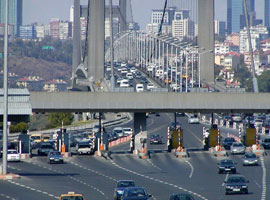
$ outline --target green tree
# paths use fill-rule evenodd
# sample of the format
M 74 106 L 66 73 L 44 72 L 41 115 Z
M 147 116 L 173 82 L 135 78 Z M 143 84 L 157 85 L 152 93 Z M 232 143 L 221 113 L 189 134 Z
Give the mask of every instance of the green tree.
M 262 92 L 270 92 L 270 71 L 266 71 L 264 72 L 259 76 L 258 77 L 258 81 L 259 91 Z
M 72 122 L 74 118 L 74 116 L 70 113 L 51 113 L 47 115 L 48 123 L 49 121 L 48 128 L 52 128 L 61 126 L 62 124 L 62 120 L 65 126 L 66 125 L 70 125 Z

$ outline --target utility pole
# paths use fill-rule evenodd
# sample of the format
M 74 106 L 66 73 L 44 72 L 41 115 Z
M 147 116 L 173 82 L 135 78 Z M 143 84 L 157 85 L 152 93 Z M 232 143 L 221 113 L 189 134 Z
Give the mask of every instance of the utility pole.
M 5 12 L 5 26 L 4 45 L 4 88 L 4 103 L 3 122 L 3 147 L 2 166 L 2 174 L 5 175 L 7 174 L 7 141 L 8 137 L 7 132 L 8 112 L 8 62 L 7 64 L 8 60 L 8 0 L 6 0 L 5 3 L 6 3 Z
M 247 31 L 248 37 L 249 48 L 249 52 L 251 59 L 252 72 L 253 80 L 252 78 L 253 85 L 253 89 L 254 93 L 258 93 L 259 92 L 257 78 L 256 79 L 255 69 L 253 53 L 252 45 L 251 41 L 251 37 L 250 33 L 248 17 L 247 6 L 246 0 L 243 1 L 244 5 L 244 9 L 246 24 Z

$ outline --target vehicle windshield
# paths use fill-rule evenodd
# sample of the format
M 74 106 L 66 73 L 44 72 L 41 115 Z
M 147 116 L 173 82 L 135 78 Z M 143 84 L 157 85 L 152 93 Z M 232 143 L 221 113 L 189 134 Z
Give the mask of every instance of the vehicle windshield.
M 267 139 L 262 140 L 266 143 L 270 143 L 270 138 L 268 139 Z
M 178 195 L 174 195 L 170 200 L 194 200 L 194 199 L 191 195 L 187 194 L 176 194 Z
M 227 142 L 234 142 L 236 140 L 233 138 L 225 138 L 224 141 Z
M 15 150 L 8 150 L 8 154 L 17 154 L 17 151 Z
M 140 188 L 133 188 L 135 189 L 131 188 L 128 190 L 128 195 L 126 195 L 130 197 L 141 196 L 146 196 L 146 193 L 144 189 Z
M 50 155 L 61 155 L 61 153 L 59 152 L 51 152 Z
M 246 154 L 245 157 L 248 158 L 256 158 L 258 157 L 254 154 Z
M 78 148 L 90 148 L 90 144 L 78 144 Z
M 79 196 L 67 196 L 65 197 L 61 197 L 61 199 L 59 200 L 83 200 L 83 197 Z
M 136 184 L 132 181 L 122 181 L 117 183 L 117 187 L 120 187 L 118 188 L 123 187 L 134 187 L 135 185 Z
M 234 142 L 233 147 L 243 147 L 243 144 L 241 143 L 235 143 Z
M 30 137 L 34 140 L 41 139 L 41 137 L 39 136 L 32 136 Z
M 243 177 L 230 177 L 227 182 L 230 183 L 242 183 L 246 182 L 245 178 Z
M 52 149 L 53 148 L 52 145 L 42 145 L 41 148 L 44 149 Z
M 231 160 L 223 160 L 222 159 L 221 164 L 233 164 L 233 161 Z

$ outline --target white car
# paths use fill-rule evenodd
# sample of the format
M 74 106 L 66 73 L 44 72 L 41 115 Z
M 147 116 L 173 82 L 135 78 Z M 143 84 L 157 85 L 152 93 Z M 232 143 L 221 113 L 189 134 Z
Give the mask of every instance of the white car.
M 134 67 L 133 66 L 130 70 L 131 73 L 136 73 L 137 69 Z
M 107 66 L 106 71 L 111 71 L 111 66 Z
M 126 127 L 127 128 L 123 128 L 124 134 L 127 135 L 132 135 L 133 131 L 132 128 Z
M 240 114 L 234 114 L 232 117 L 233 121 L 236 122 L 241 122 L 242 120 L 242 116 L 241 118 Z
M 147 90 L 151 90 L 155 88 L 154 84 L 150 82 L 150 83 L 147 84 Z
M 129 73 L 126 74 L 126 78 L 129 80 L 132 80 L 133 78 L 133 74 L 129 72 Z
M 19 162 L 20 160 L 20 154 L 16 151 L 18 150 L 12 149 L 8 149 L 7 154 L 7 161 L 12 161 Z
M 136 87 L 136 92 L 143 92 L 144 91 L 144 87 L 143 84 L 137 84 Z
M 188 119 L 188 123 L 191 124 L 199 123 L 199 118 L 197 116 L 193 115 L 191 115 Z
M 122 81 L 121 79 L 120 86 L 121 87 L 125 88 L 129 87 L 129 81 L 127 79 L 123 79 Z

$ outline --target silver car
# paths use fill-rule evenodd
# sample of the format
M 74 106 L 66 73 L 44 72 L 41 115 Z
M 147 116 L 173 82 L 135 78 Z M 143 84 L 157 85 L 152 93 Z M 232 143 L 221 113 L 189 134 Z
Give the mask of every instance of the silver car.
M 245 146 L 240 142 L 234 142 L 231 146 L 230 150 L 231 154 L 244 154 L 245 152 Z
M 258 165 L 258 157 L 252 152 L 248 152 L 250 153 L 246 153 L 243 157 L 242 159 L 243 161 L 243 166 L 252 165 Z

